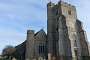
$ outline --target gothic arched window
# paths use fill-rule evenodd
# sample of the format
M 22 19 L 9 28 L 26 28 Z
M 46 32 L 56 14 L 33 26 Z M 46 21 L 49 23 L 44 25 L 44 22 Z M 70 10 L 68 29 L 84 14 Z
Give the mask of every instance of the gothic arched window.
M 46 52 L 45 51 L 45 46 L 43 45 L 39 45 L 39 54 Z

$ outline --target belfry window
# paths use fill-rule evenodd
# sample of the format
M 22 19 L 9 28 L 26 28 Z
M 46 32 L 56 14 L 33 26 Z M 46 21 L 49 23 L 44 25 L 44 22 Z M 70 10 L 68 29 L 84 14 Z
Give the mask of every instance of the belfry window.
M 69 16 L 70 15 L 72 14 L 70 9 L 68 12 Z

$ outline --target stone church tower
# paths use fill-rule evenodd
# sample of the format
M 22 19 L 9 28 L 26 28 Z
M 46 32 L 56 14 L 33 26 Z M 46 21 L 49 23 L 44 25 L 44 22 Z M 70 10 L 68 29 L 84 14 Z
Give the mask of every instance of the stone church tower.
M 76 21 L 77 19 L 76 9 L 75 6 L 73 6 L 64 2 L 60 1 L 60 3 L 59 1 L 57 5 L 56 3 L 56 5 L 52 3 L 53 2 L 48 3 L 47 8 L 47 21 L 48 19 L 47 24 L 47 29 L 48 45 L 48 60 L 65 60 L 64 58 L 66 57 L 66 59 L 67 60 L 67 59 L 70 60 L 71 60 L 71 58 L 74 60 L 81 60 L 81 51 L 80 40 L 78 39 L 81 39 L 77 36 L 79 36 L 77 29 Z

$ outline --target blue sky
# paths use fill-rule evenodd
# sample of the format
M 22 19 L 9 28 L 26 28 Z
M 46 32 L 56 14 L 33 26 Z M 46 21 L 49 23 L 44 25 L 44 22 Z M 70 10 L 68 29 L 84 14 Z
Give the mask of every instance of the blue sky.
M 25 42 L 27 29 L 33 29 L 37 31 L 41 29 L 42 28 L 46 29 L 47 23 L 46 25 L 47 19 L 47 5 L 46 5 L 49 0 L 0 0 L 0 54 L 2 50 L 6 45 L 11 45 L 15 46 L 23 42 L 24 40 Z M 89 5 L 90 1 L 90 0 L 63 0 L 71 4 L 76 6 L 77 10 L 78 19 L 79 19 L 83 22 L 84 28 L 87 33 L 88 40 L 90 41 L 90 31 L 89 27 L 90 29 L 90 23 L 89 25 L 90 19 L 90 7 L 89 9 L 90 3 Z M 52 2 L 57 3 L 58 0 L 52 0 Z

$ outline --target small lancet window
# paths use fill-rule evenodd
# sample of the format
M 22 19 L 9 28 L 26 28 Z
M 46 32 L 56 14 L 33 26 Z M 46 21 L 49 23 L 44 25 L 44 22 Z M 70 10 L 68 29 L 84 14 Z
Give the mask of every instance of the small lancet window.
M 74 44 L 74 46 L 77 47 L 77 43 L 75 39 Z
M 58 15 L 58 10 L 56 10 L 56 15 Z
M 45 46 L 43 45 L 39 45 L 39 54 L 46 52 L 45 51 Z

